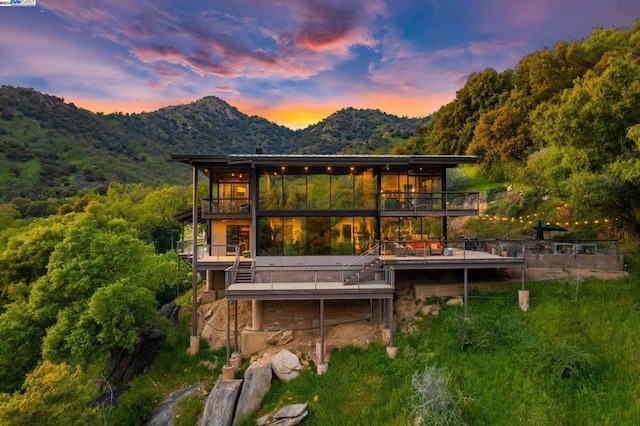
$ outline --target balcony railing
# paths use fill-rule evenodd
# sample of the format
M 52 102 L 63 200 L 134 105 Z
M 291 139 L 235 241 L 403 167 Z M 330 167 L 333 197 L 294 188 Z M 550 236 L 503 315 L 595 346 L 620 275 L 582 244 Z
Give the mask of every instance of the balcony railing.
M 206 258 L 213 258 L 210 260 L 223 260 L 228 261 L 229 256 L 237 256 L 240 251 L 240 247 L 237 245 L 214 245 L 198 244 L 197 249 L 197 259 L 202 260 Z M 177 243 L 177 250 L 178 254 L 189 257 L 193 257 L 193 242 L 190 240 L 186 241 L 181 241 Z
M 202 207 L 202 213 L 204 217 L 217 214 L 228 214 L 232 213 L 239 214 L 250 214 L 250 203 L 248 198 L 220 198 L 218 199 L 203 199 L 201 203 Z
M 448 211 L 452 212 L 461 211 L 473 211 L 477 212 L 479 209 L 479 193 L 475 192 L 415 192 L 393 191 L 384 191 L 379 194 L 379 201 L 382 211 L 408 211 L 416 213 L 434 211 Z

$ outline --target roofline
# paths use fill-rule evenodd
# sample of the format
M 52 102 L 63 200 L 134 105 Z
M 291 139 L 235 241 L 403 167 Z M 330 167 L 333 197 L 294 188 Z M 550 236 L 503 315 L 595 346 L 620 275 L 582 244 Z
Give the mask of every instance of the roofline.
M 468 155 L 461 156 L 457 155 L 294 155 L 272 154 L 241 154 L 219 155 L 171 155 L 171 161 L 180 162 L 194 166 L 201 166 L 206 164 L 235 165 L 245 164 L 249 166 L 296 165 L 334 165 L 338 164 L 353 165 L 380 166 L 390 165 L 399 166 L 422 165 L 441 165 L 453 167 L 462 164 L 473 164 L 477 163 L 477 157 Z

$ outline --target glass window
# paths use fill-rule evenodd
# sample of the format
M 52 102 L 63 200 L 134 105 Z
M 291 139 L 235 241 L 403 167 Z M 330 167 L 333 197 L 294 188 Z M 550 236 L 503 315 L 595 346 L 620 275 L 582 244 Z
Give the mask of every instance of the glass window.
M 330 210 L 330 190 L 331 192 L 330 176 L 328 175 L 309 175 L 307 188 L 308 194 L 308 204 L 307 208 L 310 210 Z
M 373 210 L 376 208 L 377 184 L 373 171 L 369 169 L 361 173 L 355 175 L 355 203 L 354 208 L 361 210 Z
M 265 173 L 259 176 L 259 209 L 270 210 L 277 210 L 282 209 L 283 202 L 282 189 L 282 175 L 275 173 L 271 174 L 269 173 Z
M 258 219 L 258 249 L 260 255 L 282 255 L 283 241 L 283 223 L 282 218 L 263 218 Z
M 354 207 L 354 176 L 348 174 L 342 175 L 331 176 L 331 210 L 352 210 Z
M 285 210 L 306 210 L 307 206 L 307 199 L 306 176 L 302 175 L 285 175 L 283 177 L 284 207 Z
M 327 255 L 331 254 L 331 218 L 327 217 L 309 217 L 307 219 L 306 254 L 311 255 Z

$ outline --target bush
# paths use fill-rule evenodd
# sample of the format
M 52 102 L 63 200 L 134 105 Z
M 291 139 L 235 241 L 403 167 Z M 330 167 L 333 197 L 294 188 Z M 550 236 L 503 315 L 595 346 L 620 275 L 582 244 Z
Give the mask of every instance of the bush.
M 120 398 L 117 406 L 113 413 L 113 419 L 109 419 L 109 424 L 126 425 L 140 425 L 149 419 L 154 410 L 159 403 L 160 397 L 156 392 L 146 388 L 137 388 L 135 392 L 129 391 L 124 393 Z
M 545 367 L 556 379 L 579 378 L 588 375 L 595 366 L 594 359 L 592 355 L 572 345 L 563 339 L 556 348 L 546 354 L 545 359 Z
M 494 339 L 494 335 L 493 331 L 487 323 L 474 316 L 466 316 L 460 313 L 454 320 L 453 328 L 456 333 L 456 340 L 457 346 L 461 349 L 475 348 L 480 350 L 490 348 Z
M 462 412 L 461 407 L 463 400 L 457 391 L 453 390 L 450 379 L 443 369 L 435 365 L 430 365 L 426 364 L 423 371 L 414 373 L 412 377 L 412 385 L 414 392 L 411 397 L 410 402 L 410 406 L 412 414 L 417 417 L 422 425 L 457 425 L 464 424 L 462 417 Z

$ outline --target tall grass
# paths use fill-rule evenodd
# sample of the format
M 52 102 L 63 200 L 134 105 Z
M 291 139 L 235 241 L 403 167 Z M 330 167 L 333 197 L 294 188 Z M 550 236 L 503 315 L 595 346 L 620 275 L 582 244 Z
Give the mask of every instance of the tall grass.
M 468 317 L 460 307 L 442 307 L 439 317 L 420 322 L 413 335 L 397 335 L 398 357 L 392 360 L 388 358 L 382 344 L 371 345 L 368 349 L 346 348 L 332 351 L 327 374 L 319 376 L 311 371 L 285 385 L 276 381 L 261 410 L 261 415 L 283 404 L 309 402 L 309 415 L 304 423 L 310 425 L 412 425 L 418 416 L 410 404 L 417 399 L 415 377 L 425 377 L 425 365 L 439 366 L 450 391 L 464 397 L 466 403 L 458 405 L 461 422 L 469 424 L 523 425 L 592 424 L 636 425 L 640 414 L 640 286 L 635 279 L 616 281 L 589 280 L 581 283 L 577 297 L 575 281 L 531 283 L 526 284 L 531 293 L 531 308 L 527 314 L 518 309 L 517 294 L 512 290 L 470 298 Z M 432 424 L 428 418 L 421 418 L 423 424 Z

